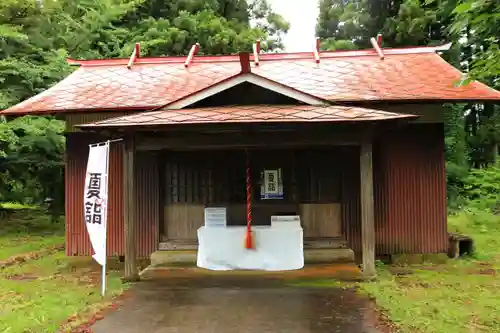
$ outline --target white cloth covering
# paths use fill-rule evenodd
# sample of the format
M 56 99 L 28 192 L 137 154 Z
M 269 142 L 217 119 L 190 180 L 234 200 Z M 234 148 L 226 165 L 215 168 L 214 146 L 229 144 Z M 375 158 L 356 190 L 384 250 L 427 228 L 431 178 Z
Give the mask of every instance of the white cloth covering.
M 276 271 L 301 269 L 304 265 L 303 244 L 303 231 L 301 227 L 279 228 L 273 228 L 269 226 L 256 226 L 252 228 L 256 248 L 249 250 L 245 248 L 245 239 L 246 227 L 242 226 L 214 227 L 204 227 L 198 228 L 198 243 L 197 266 L 212 270 L 235 270 L 240 269 Z

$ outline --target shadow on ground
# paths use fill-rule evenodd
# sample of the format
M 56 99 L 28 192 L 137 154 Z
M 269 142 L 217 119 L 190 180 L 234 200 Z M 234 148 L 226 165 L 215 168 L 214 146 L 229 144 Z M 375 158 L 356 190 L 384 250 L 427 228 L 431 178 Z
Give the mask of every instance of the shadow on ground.
M 318 333 L 348 332 L 353 333 L 375 333 L 380 331 L 375 328 L 376 320 L 371 302 L 357 295 L 354 291 L 331 288 L 311 288 L 286 286 L 282 281 L 251 276 L 206 276 L 202 278 L 178 278 L 146 280 L 135 285 L 126 301 L 117 311 L 110 313 L 92 327 L 93 333 L 108 333 L 112 332 L 129 333 L 171 333 L 175 332 L 188 333 L 264 333 L 268 332 L 305 333 L 311 332 Z

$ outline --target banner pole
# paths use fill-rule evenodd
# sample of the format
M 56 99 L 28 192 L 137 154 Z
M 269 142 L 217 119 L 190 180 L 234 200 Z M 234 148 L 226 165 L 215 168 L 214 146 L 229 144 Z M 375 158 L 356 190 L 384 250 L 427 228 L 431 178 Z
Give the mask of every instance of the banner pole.
M 102 283 L 101 294 L 103 298 L 105 296 L 106 284 L 106 264 L 107 260 L 105 258 L 104 264 L 102 266 Z
M 99 146 L 105 144 L 107 144 L 117 142 L 123 141 L 123 140 L 121 137 L 120 139 L 106 140 L 108 141 L 101 142 L 90 144 L 89 145 L 90 147 L 94 147 Z
M 102 267 L 102 287 L 101 294 L 103 298 L 105 295 L 106 287 L 106 283 L 107 253 L 107 217 L 108 207 L 109 177 L 109 163 L 110 145 L 111 139 L 106 142 L 106 154 L 105 177 L 105 182 L 106 190 L 105 188 L 106 198 L 106 207 L 104 207 L 104 213 L 105 217 L 104 221 L 105 225 L 104 230 L 104 261 Z

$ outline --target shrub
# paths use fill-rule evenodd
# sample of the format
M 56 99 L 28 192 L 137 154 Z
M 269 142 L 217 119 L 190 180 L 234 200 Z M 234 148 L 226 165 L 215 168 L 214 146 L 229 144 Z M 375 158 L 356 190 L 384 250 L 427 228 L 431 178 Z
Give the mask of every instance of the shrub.
M 483 169 L 472 169 L 469 173 L 463 180 L 463 189 L 461 195 L 465 200 L 467 209 L 473 211 L 478 210 L 495 214 L 500 213 L 499 197 L 500 199 L 500 168 L 496 166 Z

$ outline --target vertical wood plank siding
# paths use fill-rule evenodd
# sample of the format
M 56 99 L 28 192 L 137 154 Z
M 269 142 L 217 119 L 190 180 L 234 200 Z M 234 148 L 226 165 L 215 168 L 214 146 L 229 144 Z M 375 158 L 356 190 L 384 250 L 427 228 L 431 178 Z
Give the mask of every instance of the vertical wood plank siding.
M 91 255 L 92 251 L 83 217 L 83 195 L 84 181 L 88 155 L 88 145 L 105 140 L 101 137 L 86 133 L 68 133 L 66 143 L 65 180 L 66 250 L 67 255 Z M 137 196 L 138 205 L 137 210 L 138 225 L 137 232 L 137 249 L 139 257 L 148 257 L 158 246 L 159 197 L 158 170 L 155 156 L 148 153 L 141 153 L 137 158 L 136 172 Z M 123 211 L 123 172 L 122 143 L 112 143 L 110 154 L 108 220 L 108 256 L 124 255 Z
M 373 158 L 374 176 L 376 255 L 404 253 L 438 253 L 447 251 L 446 202 L 446 187 L 444 149 L 444 132 L 442 124 L 412 124 L 384 134 L 375 141 Z M 348 158 L 343 178 L 343 223 L 348 244 L 356 253 L 359 260 L 361 256 L 361 230 L 359 200 L 359 167 L 354 164 L 359 152 L 354 152 Z
M 136 184 L 136 200 L 137 204 L 136 215 L 137 221 L 136 225 L 138 233 L 136 238 L 138 255 L 140 257 L 145 257 L 149 258 L 150 254 L 158 249 L 159 239 L 160 205 L 160 189 L 158 161 L 158 156 L 151 152 L 137 152 L 136 161 L 136 174 L 135 178 Z
M 112 118 L 117 117 L 123 116 L 135 113 L 136 112 L 107 112 L 93 113 L 79 112 L 81 113 L 68 114 L 64 114 L 64 118 L 66 127 L 66 132 L 81 132 L 81 130 L 74 125 L 76 125 L 94 122 L 100 121 Z
M 361 249 L 361 217 L 360 194 L 360 147 L 351 147 L 345 150 L 342 172 L 342 229 L 349 246 L 355 251 L 356 255 L 360 257 Z
M 302 210 L 304 232 L 307 237 L 316 237 L 339 236 L 340 223 L 341 181 L 341 166 L 343 162 L 343 147 L 329 147 L 327 148 L 250 150 L 253 190 L 253 225 L 270 225 L 271 216 L 277 214 L 299 214 Z M 246 225 L 245 196 L 245 152 L 241 150 L 184 152 L 174 151 L 162 152 L 164 163 L 163 177 L 165 211 L 162 239 L 168 240 L 189 238 L 195 241 L 197 229 L 203 224 L 203 210 L 205 206 L 226 206 L 228 216 L 227 225 Z M 260 196 L 262 171 L 267 168 L 281 168 L 283 177 L 284 200 L 261 200 Z
M 377 253 L 382 254 L 407 253 L 433 253 L 446 252 L 447 248 L 446 180 L 444 150 L 444 129 L 443 124 L 416 124 L 406 126 L 397 131 L 385 135 L 378 140 L 374 175 L 377 243 Z

